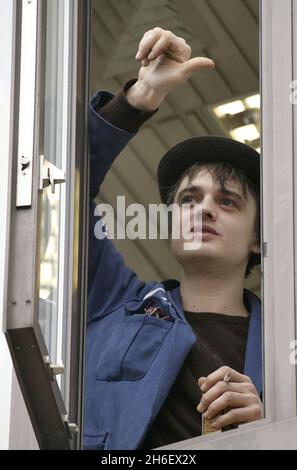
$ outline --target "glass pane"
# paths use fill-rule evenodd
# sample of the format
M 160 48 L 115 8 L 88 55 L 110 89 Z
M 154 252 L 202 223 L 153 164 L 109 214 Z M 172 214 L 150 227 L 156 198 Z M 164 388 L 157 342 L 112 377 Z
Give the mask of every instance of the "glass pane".
M 64 225 L 65 215 L 64 211 L 65 203 L 65 184 L 50 186 L 43 189 L 42 200 L 42 206 L 40 256 L 41 261 L 40 268 L 40 296 L 39 321 L 50 355 L 51 362 L 62 362 L 63 311 L 62 307 L 63 283 L 63 260 L 64 252 L 63 247 Z M 67 2 L 55 0 L 47 1 L 46 32 L 45 78 L 44 127 L 44 163 L 52 172 L 56 168 L 64 170 L 66 166 L 67 144 L 67 126 L 65 126 L 65 116 L 67 116 L 68 76 L 68 56 L 67 52 L 68 38 L 66 34 Z
M 193 305 L 191 313 L 227 314 L 240 317 L 239 322 L 246 333 L 255 316 L 261 320 L 261 269 L 257 244 L 261 225 L 256 228 L 257 213 L 261 212 L 259 197 L 260 189 L 258 180 L 256 190 L 249 199 L 254 211 L 248 225 L 239 224 L 240 229 L 236 238 L 230 225 L 228 230 L 224 222 L 238 220 L 234 212 L 210 224 L 205 230 L 215 228 L 224 231 L 224 249 L 220 250 L 209 233 L 205 234 L 205 249 L 200 258 L 186 257 L 181 248 L 179 252 L 166 240 L 150 238 L 148 227 L 150 223 L 149 204 L 160 204 L 156 173 L 160 160 L 166 152 L 176 144 L 192 137 L 219 136 L 235 140 L 250 146 L 249 158 L 257 158 L 256 165 L 260 167 L 260 160 L 253 149 L 260 150 L 259 39 L 259 2 L 255 0 L 170 1 L 165 0 L 117 2 L 112 0 L 93 0 L 92 94 L 104 89 L 117 94 L 128 80 L 138 77 L 140 64 L 135 58 L 139 43 L 145 32 L 158 26 L 185 39 L 192 49 L 192 57 L 206 56 L 214 60 L 216 68 L 197 71 L 184 83 L 169 93 L 157 112 L 143 125 L 137 134 L 112 164 L 96 198 L 96 203 L 110 204 L 114 208 L 115 220 L 106 220 L 113 242 L 125 259 L 107 255 L 109 244 L 104 244 L 104 265 L 100 267 L 100 241 L 94 230 L 94 226 L 90 226 L 91 245 L 89 278 L 90 288 L 89 314 L 91 318 L 89 353 L 86 358 L 86 409 L 85 424 L 88 435 L 104 434 L 104 427 L 100 420 L 100 397 L 92 395 L 92 389 L 101 390 L 106 403 L 114 398 L 123 385 L 123 413 L 128 416 L 130 411 L 135 429 L 146 427 L 145 446 L 159 447 L 175 441 L 201 435 L 201 426 L 192 427 L 185 420 L 182 424 L 184 432 L 178 433 L 177 425 L 170 430 L 171 435 L 167 438 L 161 430 L 177 418 L 169 411 L 175 407 L 177 392 L 172 379 L 180 380 L 179 385 L 187 386 L 178 371 L 160 385 L 159 377 L 153 375 L 154 365 L 163 360 L 156 341 L 154 360 L 149 366 L 139 362 L 138 371 L 133 358 L 144 357 L 152 337 L 138 330 L 136 340 L 122 340 L 122 330 L 115 321 L 126 316 L 120 304 L 139 297 L 140 286 L 135 279 L 128 285 L 131 278 L 123 261 L 145 282 L 175 279 L 180 282 L 183 311 L 190 310 L 183 305 Z M 261 391 L 261 329 L 257 326 L 248 338 L 242 339 L 243 352 L 232 356 L 233 364 L 242 375 L 245 370 Z M 163 396 L 162 411 L 156 417 L 152 406 L 143 413 L 155 420 L 145 422 L 133 415 L 138 387 L 149 376 L 151 380 L 147 400 L 152 396 Z M 129 119 L 123 120 L 119 107 L 117 116 L 113 115 L 111 105 L 105 116 L 116 122 L 118 127 L 133 131 L 133 125 L 129 128 Z M 221 285 L 228 285 L 236 304 L 225 306 Z M 192 419 L 203 419 L 195 410 L 202 396 L 197 384 L 197 403 L 191 401 Z M 210 349 L 210 358 L 218 357 L 225 366 L 226 358 L 219 347 Z M 133 232 L 134 239 L 128 235 L 128 207 L 133 221 L 139 228 Z M 112 332 L 112 339 L 106 344 L 100 325 L 103 316 L 106 331 Z M 110 380 L 109 397 L 100 386 L 103 379 Z M 90 161 L 100 174 L 100 155 Z M 135 379 L 135 388 L 130 382 L 129 394 L 125 395 L 126 381 Z M 207 302 L 201 288 L 212 285 L 214 290 L 208 289 Z M 214 371 L 210 369 L 204 357 L 203 367 L 208 375 Z M 126 445 L 124 432 L 115 445 Z M 106 146 L 104 165 L 100 178 L 102 182 L 108 151 Z M 193 350 L 193 356 L 199 363 L 201 352 Z M 108 147 L 107 131 L 96 125 L 103 134 Z M 122 207 L 119 198 L 125 196 L 124 210 L 120 213 Z M 236 188 L 244 194 L 245 185 L 238 184 Z M 186 408 L 180 408 L 180 417 L 187 414 Z M 141 205 L 142 213 L 133 206 L 132 202 Z M 112 354 L 111 344 L 115 345 L 118 354 Z M 93 414 L 98 405 L 98 422 Z M 187 367 L 186 358 L 181 355 L 183 366 Z M 250 231 L 252 244 L 246 244 Z M 117 429 L 116 419 L 109 425 Z M 113 130 L 112 147 L 117 136 Z M 154 76 L 153 66 L 146 69 Z M 95 187 L 91 170 L 91 188 Z M 163 71 L 172 57 L 167 57 Z M 145 82 L 145 66 L 141 78 Z M 170 362 L 171 371 L 177 363 Z M 116 259 L 116 267 L 109 261 Z M 218 333 L 216 339 L 226 337 Z M 251 167 L 248 161 L 245 173 Z M 253 339 L 258 348 L 251 346 Z M 140 369 L 143 377 L 136 376 Z M 103 348 L 97 346 L 102 339 Z M 94 263 L 98 255 L 98 266 Z M 231 140 L 233 150 L 236 144 Z M 251 362 L 257 365 L 253 370 Z M 104 314 L 100 317 L 100 307 Z M 239 261 L 234 263 L 236 255 Z
M 43 192 L 42 199 L 41 236 L 41 243 L 40 286 L 39 297 L 40 301 L 39 310 L 39 322 L 52 360 L 57 360 L 58 314 L 59 274 L 59 234 L 60 198 L 60 188 L 56 189 L 55 194 L 52 193 L 50 188 L 46 188 Z

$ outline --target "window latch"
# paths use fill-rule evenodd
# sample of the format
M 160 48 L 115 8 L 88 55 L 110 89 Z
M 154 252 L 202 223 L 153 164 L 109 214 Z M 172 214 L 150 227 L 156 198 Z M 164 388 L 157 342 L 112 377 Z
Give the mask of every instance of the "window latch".
M 42 154 L 40 157 L 40 179 L 39 190 L 43 191 L 42 190 L 47 187 L 51 186 L 51 190 L 54 195 L 55 192 L 55 185 L 60 184 L 65 182 L 65 172 L 57 167 L 52 163 L 45 160 Z
M 21 155 L 18 159 L 17 170 L 17 183 L 16 206 L 18 207 L 31 207 L 32 201 L 32 162 L 25 155 Z

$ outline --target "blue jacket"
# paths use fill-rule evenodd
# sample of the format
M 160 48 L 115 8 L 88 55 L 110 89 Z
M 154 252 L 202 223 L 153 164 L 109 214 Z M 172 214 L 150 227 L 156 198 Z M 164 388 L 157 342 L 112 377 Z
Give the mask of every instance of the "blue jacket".
M 94 225 L 102 222 L 94 214 L 95 205 L 92 201 L 90 205 L 89 278 L 87 339 L 85 389 L 85 408 L 84 449 L 137 449 L 141 444 L 150 426 L 157 415 L 171 388 L 187 355 L 195 342 L 196 338 L 184 315 L 180 299 L 179 281 L 169 280 L 162 282 L 144 282 L 139 280 L 135 272 L 125 265 L 124 259 L 109 239 L 99 240 L 94 237 Z M 100 185 L 116 157 L 134 135 L 108 123 L 95 112 L 94 107 L 110 98 L 111 94 L 103 91 L 93 97 L 90 104 L 90 148 L 91 154 L 90 177 L 90 193 L 91 201 L 96 197 Z M 260 394 L 262 385 L 261 349 L 261 308 L 259 298 L 245 289 L 244 296 L 246 305 L 250 313 L 250 319 L 245 362 L 245 374 L 251 377 Z M 149 301 L 163 309 L 170 318 L 167 321 L 145 315 L 144 309 Z

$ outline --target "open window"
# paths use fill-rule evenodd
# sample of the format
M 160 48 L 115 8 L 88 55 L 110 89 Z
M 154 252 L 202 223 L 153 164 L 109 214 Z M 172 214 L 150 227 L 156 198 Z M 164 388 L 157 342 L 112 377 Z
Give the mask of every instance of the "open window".
M 6 312 L 5 331 L 18 381 L 14 380 L 10 429 L 10 448 L 18 449 L 27 447 L 32 424 L 38 445 L 42 449 L 79 449 L 82 424 L 82 369 L 86 278 L 84 268 L 86 259 L 85 214 L 85 199 L 87 191 L 87 159 L 81 157 L 87 153 L 88 55 L 89 10 L 87 1 L 25 0 L 13 2 L 14 70 L 15 74 L 14 119 L 12 127 L 10 217 L 6 280 Z M 27 421 L 22 395 L 31 421 Z M 33 435 L 29 447 L 36 446 Z M 22 392 L 21 396 L 18 390 L 18 383 Z M 23 429 L 19 433 L 20 422 Z
M 126 195 L 126 205 L 136 201 L 146 205 L 159 200 L 155 177 L 157 163 L 166 150 L 177 142 L 193 135 L 210 134 L 234 136 L 262 151 L 262 186 L 261 197 L 262 219 L 262 263 L 248 280 L 246 287 L 261 297 L 263 322 L 263 371 L 265 418 L 231 431 L 203 436 L 162 447 L 168 449 L 235 449 L 296 448 L 297 429 L 296 350 L 296 229 L 296 184 L 297 86 L 297 0 L 193 0 L 188 2 L 168 1 L 64 0 L 12 0 L 13 100 L 10 139 L 9 222 L 6 248 L 5 291 L 5 330 L 16 374 L 13 383 L 10 429 L 10 448 L 75 449 L 81 447 L 83 382 L 84 325 L 86 309 L 87 219 L 88 198 L 87 111 L 89 98 L 88 75 L 91 69 L 91 92 L 101 89 L 117 92 L 126 80 L 136 77 L 138 66 L 134 59 L 138 42 L 144 31 L 156 25 L 163 26 L 186 38 L 193 48 L 193 55 L 208 55 L 216 60 L 216 71 L 203 71 L 169 96 L 157 114 L 143 126 L 139 134 L 124 151 L 124 155 L 112 167 L 103 185 L 99 201 L 115 204 L 117 194 Z M 179 269 L 164 240 L 114 240 L 127 262 L 143 280 L 179 278 Z M 88 61 L 91 32 L 92 36 L 92 63 Z M 92 8 L 92 27 L 89 21 Z

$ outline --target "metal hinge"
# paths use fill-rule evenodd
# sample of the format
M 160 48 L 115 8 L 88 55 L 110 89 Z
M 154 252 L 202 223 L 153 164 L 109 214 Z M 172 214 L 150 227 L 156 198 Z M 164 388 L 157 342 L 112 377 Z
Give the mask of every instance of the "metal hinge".
M 268 257 L 268 242 L 264 242 L 263 245 L 263 257 Z
M 65 427 L 67 433 L 69 438 L 72 439 L 74 435 L 78 433 L 79 432 L 79 428 L 77 424 L 69 422 L 69 418 L 67 414 L 62 416 Z
M 40 157 L 40 177 L 39 190 L 42 190 L 47 187 L 51 186 L 52 193 L 55 193 L 55 185 L 60 184 L 65 182 L 65 172 L 46 160 L 42 154 Z
M 45 356 L 44 360 L 51 380 L 55 380 L 55 376 L 60 374 L 64 374 L 65 371 L 64 366 L 63 364 L 51 364 L 49 356 Z

